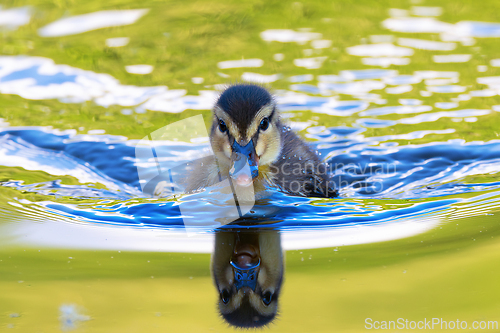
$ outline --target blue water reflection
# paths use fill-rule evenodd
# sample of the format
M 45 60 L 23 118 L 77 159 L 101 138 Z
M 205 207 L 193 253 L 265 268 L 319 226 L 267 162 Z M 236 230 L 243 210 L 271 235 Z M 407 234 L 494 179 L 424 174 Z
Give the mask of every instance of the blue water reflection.
M 420 215 L 441 214 L 463 199 L 443 197 L 448 195 L 498 189 L 500 182 L 483 183 L 479 184 L 463 182 L 464 177 L 495 172 L 500 169 L 500 141 L 468 143 L 456 141 L 407 146 L 385 145 L 375 146 L 369 143 L 370 139 L 361 135 L 362 129 L 342 127 L 321 129 L 315 134 L 311 134 L 317 140 L 313 143 L 321 154 L 326 157 L 332 174 L 341 195 L 339 199 L 317 199 L 296 197 L 276 192 L 269 198 L 256 204 L 248 219 L 263 219 L 279 228 L 330 226 L 341 224 L 379 223 L 404 217 L 415 218 Z M 72 204 L 47 201 L 36 203 L 47 211 L 77 220 L 108 224 L 141 225 L 171 229 L 181 228 L 183 224 L 178 205 L 198 205 L 200 229 L 213 225 L 218 213 L 210 200 L 193 195 L 188 195 L 174 200 L 168 198 L 138 202 L 134 199 L 143 197 L 136 169 L 138 163 L 145 168 L 156 168 L 154 163 L 135 159 L 135 142 L 108 135 L 94 135 L 76 136 L 70 133 L 59 133 L 42 129 L 9 129 L 0 132 L 0 141 L 2 145 L 2 161 L 12 160 L 11 165 L 21 164 L 38 170 L 71 175 L 71 169 L 84 185 L 63 185 L 58 181 L 33 184 L 24 184 L 19 181 L 6 182 L 2 185 L 27 191 L 77 200 L 91 198 L 98 201 L 82 204 Z M 162 163 L 172 168 L 185 158 L 189 161 L 185 144 L 159 143 L 156 147 L 166 158 Z M 385 209 L 378 205 L 368 205 L 351 201 L 364 198 L 406 199 L 408 204 L 399 208 Z M 189 145 L 192 154 L 206 148 L 206 144 Z M 104 184 L 106 188 L 95 187 L 95 183 Z M 419 199 L 434 198 L 424 203 Z

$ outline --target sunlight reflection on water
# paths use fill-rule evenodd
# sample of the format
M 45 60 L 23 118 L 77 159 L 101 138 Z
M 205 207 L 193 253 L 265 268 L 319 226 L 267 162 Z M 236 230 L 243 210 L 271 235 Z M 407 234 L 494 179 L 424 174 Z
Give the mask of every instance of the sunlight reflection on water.
M 292 58 L 278 52 L 272 56 L 277 61 L 286 62 L 315 73 L 286 76 L 280 73 L 244 72 L 241 77 L 244 81 L 266 83 L 286 80 L 290 85 L 288 90 L 276 91 L 276 101 L 283 112 L 307 111 L 347 119 L 347 124 L 335 127 L 318 126 L 317 120 L 292 121 L 291 126 L 297 130 L 306 130 L 306 136 L 333 168 L 332 173 L 340 186 L 342 199 L 336 201 L 319 201 L 293 197 L 278 193 L 269 200 L 273 209 L 265 205 L 257 208 L 275 228 L 289 232 L 293 229 L 312 232 L 306 236 L 288 235 L 297 248 L 381 241 L 423 232 L 435 226 L 457 201 L 447 195 L 497 190 L 498 183 L 460 183 L 466 176 L 492 174 L 499 171 L 500 149 L 497 141 L 471 143 L 446 141 L 429 144 L 401 146 L 394 140 L 414 140 L 430 135 L 455 134 L 454 128 L 416 130 L 405 133 L 370 136 L 363 133 L 368 130 L 388 128 L 399 125 L 418 125 L 449 117 L 454 122 L 476 122 L 491 113 L 490 109 L 460 108 L 460 103 L 475 97 L 494 97 L 500 90 L 500 76 L 477 77 L 477 82 L 489 88 L 475 91 L 460 81 L 459 72 L 422 69 L 403 75 L 396 69 L 352 69 L 333 74 L 320 70 L 331 57 L 325 55 L 333 45 L 322 33 L 309 30 L 273 29 L 260 32 L 261 39 L 267 43 L 284 43 L 311 44 L 302 50 L 303 58 Z M 173 200 L 148 201 L 139 190 L 141 184 L 133 172 L 138 165 L 152 169 L 152 161 L 135 159 L 132 152 L 136 141 L 99 132 L 77 135 L 75 130 L 61 131 L 40 127 L 16 128 L 1 119 L 0 142 L 0 161 L 1 165 L 43 171 L 54 176 L 71 175 L 79 181 L 80 185 L 63 185 L 57 181 L 29 184 L 19 181 L 3 182 L 2 186 L 47 196 L 47 201 L 11 200 L 10 205 L 33 218 L 52 219 L 63 216 L 68 230 L 67 242 L 61 245 L 78 244 L 75 237 L 80 234 L 82 222 L 103 226 L 138 227 L 121 229 L 127 236 L 148 235 L 134 244 L 136 250 L 157 249 L 156 237 L 166 237 L 164 232 L 182 228 L 176 205 L 195 204 L 207 208 L 206 221 L 200 221 L 200 232 L 209 232 L 205 228 L 211 217 L 207 202 L 188 196 Z M 148 87 L 122 84 L 112 76 L 56 63 L 50 58 L 19 56 L 0 56 L 0 93 L 15 94 L 29 100 L 57 99 L 64 103 L 79 103 L 91 101 L 102 107 L 121 106 L 123 115 L 132 116 L 147 110 L 174 113 L 190 110 L 210 110 L 221 86 L 207 86 L 196 95 L 187 95 L 187 90 L 156 86 Z M 500 24 L 464 21 L 452 24 L 433 18 L 441 15 L 441 8 L 416 6 L 409 10 L 390 9 L 390 17 L 382 22 L 383 27 L 395 33 L 436 33 L 442 41 L 386 35 L 372 35 L 360 44 L 347 47 L 345 53 L 360 58 L 360 63 L 377 67 L 409 65 L 416 52 L 437 51 L 432 57 L 434 64 L 469 63 L 473 54 L 441 54 L 475 44 L 475 38 L 500 37 Z M 148 8 L 97 12 L 63 18 L 38 30 L 42 37 L 64 36 L 114 26 L 132 24 L 148 13 Z M 187 161 L 207 147 L 207 139 L 187 144 L 157 141 L 157 147 L 167 152 L 163 161 L 170 163 Z M 0 9 L 0 25 L 14 29 L 30 22 L 31 8 Z M 267 60 L 252 58 L 217 62 L 220 77 L 230 77 L 227 73 L 236 68 L 266 68 Z M 418 202 L 408 207 L 397 209 L 365 204 L 355 208 L 343 199 L 353 199 L 380 198 L 387 200 L 409 199 Z M 47 237 L 53 230 L 46 226 L 27 223 L 33 242 L 44 238 L 46 246 L 56 241 Z M 398 98 L 399 105 L 380 106 L 399 95 L 416 91 L 423 80 L 426 90 L 417 91 L 423 99 Z M 133 74 L 150 74 L 155 68 L 151 65 L 128 65 L 123 70 Z M 126 47 L 130 37 L 106 38 L 107 47 Z M 53 202 L 51 197 L 95 200 L 83 205 Z M 450 99 L 433 103 L 425 101 L 435 93 Z M 88 228 L 89 236 L 79 246 L 98 246 L 88 240 L 96 235 Z M 162 250 L 186 250 L 178 241 Z M 206 78 L 196 76 L 191 79 L 194 84 L 202 84 Z M 395 119 L 385 119 L 389 115 L 410 115 Z M 318 242 L 311 244 L 313 229 L 321 229 L 313 235 Z M 499 59 L 490 59 L 491 66 L 497 66 Z M 104 185 L 104 190 L 88 183 Z M 404 216 L 406 224 L 395 216 Z

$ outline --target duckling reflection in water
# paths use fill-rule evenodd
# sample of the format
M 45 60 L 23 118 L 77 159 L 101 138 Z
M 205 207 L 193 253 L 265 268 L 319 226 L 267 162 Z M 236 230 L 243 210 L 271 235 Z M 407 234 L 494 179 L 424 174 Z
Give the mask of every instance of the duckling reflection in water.
M 210 140 L 214 156 L 199 160 L 198 165 L 193 165 L 187 181 L 187 192 L 193 192 L 215 184 L 229 176 L 234 186 L 244 189 L 253 185 L 256 199 L 267 187 L 274 187 L 294 195 L 320 197 L 335 197 L 336 192 L 328 174 L 326 165 L 322 163 L 316 153 L 292 131 L 281 122 L 275 100 L 265 88 L 251 84 L 237 84 L 229 87 L 221 94 L 213 109 L 213 121 L 210 134 Z
M 278 310 L 278 301 L 282 285 L 284 268 L 280 237 L 278 231 L 240 232 L 220 231 L 215 234 L 215 248 L 212 258 L 212 273 L 215 285 L 219 294 L 218 307 L 223 318 L 231 325 L 242 328 L 260 327 L 268 324 L 274 320 Z

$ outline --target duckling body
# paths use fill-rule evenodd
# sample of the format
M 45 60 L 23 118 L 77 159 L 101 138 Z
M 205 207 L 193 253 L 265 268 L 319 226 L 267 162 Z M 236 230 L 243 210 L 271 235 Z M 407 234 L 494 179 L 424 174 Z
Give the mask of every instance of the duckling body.
M 257 198 L 259 193 L 270 187 L 274 187 L 291 194 L 300 196 L 329 197 L 336 197 L 335 187 L 329 176 L 326 165 L 322 163 L 317 154 L 288 127 L 282 124 L 275 102 L 271 94 L 263 87 L 251 84 L 237 84 L 229 87 L 221 94 L 213 109 L 213 121 L 210 134 L 210 141 L 214 155 L 201 159 L 193 165 L 186 187 L 188 193 L 216 184 L 222 180 L 229 177 L 235 185 L 244 188 L 252 185 Z

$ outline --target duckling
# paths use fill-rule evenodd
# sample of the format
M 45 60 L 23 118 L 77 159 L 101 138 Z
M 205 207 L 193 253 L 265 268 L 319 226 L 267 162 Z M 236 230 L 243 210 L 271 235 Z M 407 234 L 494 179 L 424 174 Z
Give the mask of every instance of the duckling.
M 327 166 L 321 162 L 317 154 L 288 127 L 281 122 L 278 108 L 275 100 L 268 90 L 257 84 L 236 84 L 228 87 L 219 97 L 213 108 L 213 120 L 210 133 L 210 140 L 215 159 L 203 159 L 188 178 L 187 192 L 192 192 L 215 184 L 228 177 L 232 180 L 234 185 L 244 188 L 253 185 L 256 194 L 270 187 L 277 188 L 282 191 L 294 195 L 310 197 L 334 197 L 337 193 L 327 171 Z
M 267 325 L 273 321 L 278 311 L 278 302 L 283 280 L 284 271 L 283 256 L 279 233 L 275 230 L 248 232 L 225 231 L 219 230 L 215 236 L 215 246 L 211 265 L 213 278 L 218 295 L 218 305 L 219 311 L 224 320 L 233 326 L 243 328 L 259 327 Z

